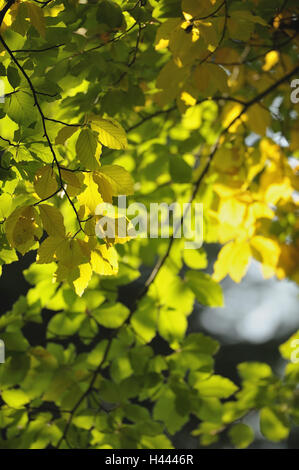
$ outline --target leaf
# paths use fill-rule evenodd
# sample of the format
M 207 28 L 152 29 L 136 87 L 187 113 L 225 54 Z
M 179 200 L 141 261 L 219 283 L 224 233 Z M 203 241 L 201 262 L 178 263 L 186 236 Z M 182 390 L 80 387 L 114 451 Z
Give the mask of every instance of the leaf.
M 265 379 L 273 377 L 273 374 L 271 368 L 268 364 L 259 362 L 246 362 L 238 364 L 238 372 L 241 377 L 243 380 L 247 380 L 251 382 L 255 382 L 261 380 L 261 379 Z
M 251 251 L 248 243 L 244 242 L 230 242 L 223 247 L 219 252 L 217 260 L 214 265 L 214 272 L 212 278 L 217 282 L 221 281 L 228 273 L 235 282 L 240 282 L 244 276 L 246 274 L 251 256 Z
M 190 181 L 191 180 L 192 170 L 190 166 L 185 162 L 183 158 L 174 155 L 170 157 L 169 164 L 169 168 L 171 177 L 173 182 L 180 183 L 186 183 Z
M 10 118 L 18 124 L 26 125 L 27 126 L 31 123 L 35 121 L 37 117 L 36 114 L 36 109 L 33 105 L 33 99 L 31 95 L 26 91 L 21 90 L 6 98 L 4 106 L 4 112 L 7 113 Z
M 11 195 L 7 193 L 4 193 L 0 195 L 0 220 L 6 219 L 10 213 L 11 212 L 12 202 L 12 197 Z
M 270 127 L 271 122 L 271 118 L 269 110 L 265 108 L 258 104 L 255 104 L 249 108 L 246 114 L 248 119 L 248 124 L 251 130 L 256 133 L 263 136 L 266 135 L 267 128 Z
M 28 11 L 28 15 L 32 24 L 42 37 L 44 38 L 46 33 L 46 28 L 44 14 L 44 10 L 38 5 L 36 5 L 32 3 L 26 2 L 27 9 Z
M 159 26 L 156 36 L 155 41 L 155 48 L 156 50 L 160 50 L 168 47 L 170 38 L 176 27 L 178 27 L 181 23 L 181 19 L 179 18 L 169 18 Z
M 223 295 L 221 286 L 216 282 L 208 275 L 200 272 L 192 271 L 187 271 L 185 276 L 188 285 L 194 293 L 197 299 L 201 304 L 210 306 L 211 307 L 220 307 L 224 305 Z
M 158 318 L 158 328 L 159 334 L 175 348 L 177 347 L 178 341 L 182 340 L 185 335 L 188 326 L 186 317 L 181 311 L 164 308 L 160 310 Z
M 137 310 L 133 314 L 131 318 L 131 324 L 134 330 L 141 339 L 147 343 L 148 343 L 156 336 L 157 324 L 157 310 L 153 301 L 148 298 L 144 298 L 139 304 Z
M 171 389 L 165 386 L 162 392 L 155 404 L 153 412 L 153 415 L 156 420 L 162 421 L 165 425 L 170 434 L 174 434 L 181 429 L 188 419 L 187 413 L 185 416 L 178 413 L 176 409 L 176 399 L 175 395 Z
M 134 192 L 134 183 L 131 176 L 129 172 L 122 167 L 118 165 L 106 165 L 101 167 L 100 172 L 109 177 L 109 181 L 112 187 L 114 196 L 123 195 L 132 195 Z
M 115 329 L 120 327 L 128 317 L 130 312 L 129 309 L 120 303 L 113 304 L 115 305 L 104 307 L 106 306 L 102 306 L 97 309 L 93 311 L 92 315 L 100 324 L 107 328 L 111 328 Z
M 157 78 L 157 89 L 160 90 L 154 97 L 155 100 L 160 107 L 164 106 L 176 98 L 180 93 L 183 87 L 183 84 L 188 75 L 188 69 L 185 67 L 177 67 L 179 66 L 172 60 L 167 62 L 160 72 Z M 173 77 L 171 81 L 169 81 L 169 77 Z
M 280 345 L 279 350 L 283 358 L 289 361 L 292 359 L 292 356 L 298 354 L 299 340 L 299 330 L 297 330 L 287 341 Z
M 18 409 L 19 408 L 23 408 L 30 400 L 23 390 L 19 389 L 12 389 L 8 390 L 4 390 L 1 394 L 2 398 L 4 401 L 9 407 Z
M 49 236 L 42 242 L 38 250 L 37 257 L 37 263 L 40 264 L 46 264 L 50 263 L 54 261 L 54 257 L 60 245 L 64 242 L 63 238 L 53 236 Z
M 272 50 L 265 55 L 265 62 L 262 68 L 266 72 L 272 69 L 279 61 L 280 57 L 279 53 L 275 50 Z
M 70 197 L 73 197 L 78 195 L 84 188 L 84 175 L 80 172 L 69 171 L 64 169 L 61 169 L 61 173 L 62 179 L 67 185 L 67 191 Z
M 105 245 L 99 245 L 96 250 L 91 250 L 91 264 L 93 271 L 100 275 L 112 275 L 117 274 L 118 270 L 118 258 L 117 253 L 114 247 L 108 247 Z
M 64 145 L 67 140 L 75 133 L 80 129 L 79 127 L 75 126 L 65 126 L 60 129 L 56 137 L 55 142 L 56 145 Z
M 93 174 L 93 179 L 96 184 L 104 202 L 106 202 L 112 204 L 112 199 L 114 192 L 113 186 L 115 187 L 114 181 L 109 177 L 102 173 L 98 172 Z M 98 213 L 98 211 L 95 212 Z
M 45 204 L 41 204 L 37 207 L 39 207 L 40 214 L 43 226 L 48 235 L 63 237 L 65 237 L 65 228 L 64 223 L 63 216 L 60 211 L 56 207 Z
M 77 294 L 77 295 L 82 296 L 85 290 L 88 285 L 92 275 L 92 269 L 90 264 L 88 263 L 84 263 L 86 264 L 79 265 L 79 277 L 76 278 L 73 282 L 74 287 Z
M 201 250 L 185 249 L 183 252 L 183 258 L 184 262 L 189 268 L 196 269 L 205 269 L 207 266 L 207 256 L 205 252 Z
M 34 187 L 36 192 L 41 199 L 45 199 L 54 194 L 59 188 L 55 173 L 51 165 L 46 165 L 38 170 L 35 176 L 34 183 Z
M 287 438 L 289 434 L 290 428 L 289 430 L 289 425 L 283 415 L 272 408 L 268 407 L 264 407 L 260 413 L 260 428 L 263 435 L 268 439 L 275 442 L 278 442 Z
M 251 428 L 245 424 L 241 423 L 237 423 L 230 428 L 229 432 L 229 436 L 233 445 L 238 449 L 242 449 L 246 448 L 253 442 L 254 438 L 254 433 L 252 429 L 253 428 Z
M 88 128 L 81 129 L 81 131 L 76 142 L 76 150 L 77 156 L 84 168 L 92 170 L 96 170 L 100 167 L 98 158 L 96 158 L 97 140 L 96 134 L 92 130 Z
M 85 190 L 77 196 L 78 200 L 80 204 L 86 206 L 91 214 L 95 214 L 96 209 L 98 205 L 104 202 L 104 201 L 100 192 L 99 186 L 95 180 L 94 176 L 92 172 L 85 174 L 84 178 L 84 182 L 86 186 Z
M 197 17 L 209 16 L 215 9 L 215 6 L 212 5 L 216 2 L 213 2 L 209 0 L 207 2 L 203 2 L 200 0 L 182 0 L 182 10 L 184 15 L 186 19 L 189 19 Z
M 214 375 L 209 378 L 205 380 L 200 380 L 194 383 L 193 387 L 197 389 L 200 395 L 204 397 L 208 397 L 227 398 L 236 392 L 238 388 L 233 382 L 226 378 L 222 377 L 218 375 Z
M 26 206 L 15 209 L 5 222 L 5 230 L 9 244 L 12 248 L 16 248 L 23 255 L 33 247 L 42 234 L 42 230 L 40 226 L 40 221 L 36 209 L 31 206 Z
M 97 11 L 97 19 L 99 23 L 104 23 L 109 26 L 110 29 L 117 29 L 121 27 L 123 20 L 123 15 L 120 6 L 113 2 L 109 0 L 103 0 L 100 5 Z
M 98 134 L 98 138 L 102 145 L 112 149 L 119 149 L 123 150 L 127 148 L 127 141 L 126 134 L 124 130 L 121 125 L 114 120 L 110 119 L 105 119 L 92 115 L 91 118 L 91 126 Z
M 18 72 L 17 68 L 13 66 L 9 66 L 7 69 L 7 78 L 11 86 L 15 89 L 20 85 L 21 79 Z
M 77 314 L 79 313 L 73 314 L 64 312 L 62 313 L 58 313 L 52 317 L 48 324 L 48 334 L 50 337 L 55 335 L 62 336 L 67 336 L 75 334 L 79 329 L 81 325 L 84 320 L 84 314 Z

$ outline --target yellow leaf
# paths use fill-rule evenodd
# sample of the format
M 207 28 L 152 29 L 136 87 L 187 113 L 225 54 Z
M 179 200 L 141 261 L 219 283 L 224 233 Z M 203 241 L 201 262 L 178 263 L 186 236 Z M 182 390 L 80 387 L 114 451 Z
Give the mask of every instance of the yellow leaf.
M 87 207 L 90 213 L 94 214 L 97 206 L 104 201 L 100 192 L 98 183 L 94 181 L 94 176 L 92 172 L 88 172 L 90 173 L 85 173 L 84 182 L 86 186 L 85 190 L 77 196 L 79 203 Z
M 37 257 L 37 263 L 40 264 L 46 264 L 50 263 L 54 261 L 57 250 L 59 250 L 59 245 L 63 244 L 63 246 L 65 241 L 64 239 L 59 237 L 49 236 L 43 241 L 38 250 Z
M 45 204 L 40 204 L 39 206 L 40 214 L 43 226 L 45 231 L 50 235 L 54 236 L 65 237 L 65 228 L 64 223 L 63 216 L 60 211 L 56 207 Z
M 180 99 L 184 102 L 186 106 L 194 106 L 196 103 L 196 98 L 186 91 L 183 91 L 181 94 Z
M 92 269 L 89 263 L 87 263 L 78 266 L 79 272 L 79 277 L 76 278 L 73 282 L 74 287 L 77 294 L 77 295 L 82 296 L 83 293 L 86 288 L 87 287 L 92 275 Z
M 67 269 L 71 271 L 77 267 L 78 265 L 87 263 L 90 259 L 90 251 L 87 242 L 77 239 L 66 239 L 56 247 L 56 255 L 59 261 L 59 265 L 64 265 Z
M 223 173 L 227 173 L 232 175 L 238 173 L 240 168 L 243 163 L 243 157 L 245 150 L 237 147 L 232 148 L 228 148 L 221 146 L 217 151 L 214 157 L 213 162 L 213 166 L 219 171 Z
M 133 180 L 129 172 L 122 167 L 118 165 L 106 165 L 101 167 L 100 173 L 102 173 L 109 178 L 109 183 L 110 181 L 112 187 L 114 196 L 121 195 L 132 195 L 134 192 L 134 187 L 133 189 L 134 184 Z
M 251 241 L 251 246 L 258 253 L 257 259 L 262 262 L 263 266 L 263 273 L 266 278 L 274 275 L 276 266 L 277 266 L 281 252 L 281 249 L 279 245 L 276 241 L 269 238 L 266 238 L 262 236 L 255 236 Z
M 11 247 L 17 249 L 21 254 L 25 254 L 27 252 L 35 245 L 37 240 L 42 236 L 42 230 L 40 224 L 40 220 L 36 209 L 31 206 L 26 206 L 15 209 L 5 222 L 5 230 L 8 241 Z
M 99 245 L 96 250 L 91 251 L 91 264 L 93 271 L 100 275 L 112 275 L 117 274 L 118 270 L 118 266 L 117 253 L 113 246 L 108 248 L 106 245 Z
M 111 119 L 105 119 L 92 115 L 91 118 L 91 125 L 92 129 L 98 133 L 98 138 L 101 144 L 109 148 L 116 149 L 121 149 L 123 150 L 127 148 L 127 139 L 126 134 L 124 130 L 120 124 L 116 121 Z
M 57 191 L 59 187 L 57 182 L 56 175 L 51 165 L 46 165 L 38 170 L 35 175 L 34 182 L 34 188 L 36 192 L 41 199 L 46 199 Z
M 243 108 L 242 104 L 237 103 L 233 103 L 232 105 L 231 103 L 227 105 L 224 108 L 222 119 L 222 124 L 224 129 L 225 129 L 229 127 L 229 132 L 234 133 L 235 133 L 237 129 L 244 120 L 246 120 L 245 116 L 243 115 L 238 119 L 240 115 Z
M 236 227 L 242 224 L 246 213 L 247 205 L 240 202 L 235 198 L 233 199 L 221 200 L 218 215 L 219 222 L 222 224 L 227 223 L 232 226 Z
M 98 185 L 98 189 L 102 197 L 103 201 L 111 204 L 112 203 L 113 191 L 113 181 L 106 175 L 102 173 L 95 173 L 93 176 L 94 182 Z
M 216 282 L 220 281 L 228 275 L 237 283 L 241 281 L 245 274 L 246 274 L 251 256 L 251 252 L 249 244 L 246 242 L 229 242 L 219 252 L 217 260 L 214 265 L 214 269 L 213 278 Z
M 263 68 L 264 71 L 268 71 L 270 70 L 278 63 L 279 59 L 279 54 L 277 51 L 273 50 L 269 52 L 268 52 L 265 57 L 265 62 L 262 68 Z

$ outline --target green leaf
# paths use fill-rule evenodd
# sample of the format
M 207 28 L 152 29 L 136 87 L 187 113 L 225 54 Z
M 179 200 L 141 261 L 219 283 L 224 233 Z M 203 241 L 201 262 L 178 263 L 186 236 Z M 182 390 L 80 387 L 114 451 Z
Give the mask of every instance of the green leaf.
M 32 96 L 26 91 L 21 90 L 6 98 L 4 106 L 4 110 L 12 120 L 19 124 L 28 126 L 30 123 L 34 122 L 37 118 L 36 111 L 36 107 L 33 106 L 34 104 Z
M 158 317 L 158 329 L 159 333 L 165 340 L 169 342 L 172 347 L 175 348 L 178 346 L 178 342 L 182 340 L 185 335 L 188 326 L 187 321 L 185 314 L 178 310 L 164 308 L 160 310 Z
M 107 307 L 103 306 L 96 309 L 92 312 L 93 317 L 102 325 L 107 328 L 117 328 L 121 326 L 128 317 L 130 312 L 129 309 L 119 302 L 115 304 Z
M 148 298 L 144 298 L 139 305 L 137 309 L 133 314 L 131 318 L 131 324 L 138 337 L 145 341 L 147 343 L 151 341 L 155 337 L 156 333 L 157 325 L 157 312 L 154 301 Z
M 298 359 L 299 339 L 299 330 L 291 336 L 287 341 L 280 345 L 279 350 L 283 358 L 287 360 L 291 360 L 292 356 L 294 356 L 294 359 Z
M 169 388 L 165 387 L 154 407 L 153 414 L 154 418 L 163 422 L 170 434 L 173 434 L 180 430 L 185 423 L 187 422 L 188 418 L 188 414 L 181 415 L 177 412 L 175 403 L 176 401 L 176 397 L 173 391 Z
M 209 378 L 205 380 L 197 380 L 191 385 L 198 390 L 200 395 L 205 397 L 227 398 L 236 392 L 238 388 L 232 381 L 226 378 L 222 377 L 218 375 L 214 375 Z
M 242 423 L 239 423 L 232 426 L 229 431 L 229 436 L 233 445 L 237 448 L 240 449 L 246 448 L 253 442 L 254 438 L 254 433 L 252 429 L 248 426 L 247 425 Z
M 273 375 L 271 368 L 268 364 L 264 363 L 256 362 L 246 362 L 238 364 L 238 371 L 240 375 L 243 380 L 247 380 L 251 382 L 256 382 L 260 380 L 261 379 L 266 379 L 272 377 Z
M 79 127 L 73 126 L 65 126 L 60 129 L 56 137 L 55 142 L 56 145 L 61 145 L 65 144 L 66 140 L 67 140 L 75 133 L 79 130 Z
M 223 295 L 221 286 L 217 283 L 207 274 L 201 272 L 191 271 L 187 271 L 185 277 L 188 285 L 194 293 L 197 299 L 201 304 L 210 306 L 211 307 L 220 307 L 224 305 Z
M 263 435 L 268 439 L 275 442 L 278 442 L 287 438 L 289 434 L 290 430 L 289 425 L 287 421 L 283 415 L 272 408 L 264 407 L 260 413 L 260 428 Z
M 121 149 L 123 150 L 127 148 L 127 141 L 126 134 L 124 130 L 120 124 L 116 121 L 111 119 L 104 119 L 93 115 L 91 118 L 91 126 L 98 134 L 98 138 L 101 143 L 105 146 L 112 149 Z
M 30 400 L 28 396 L 20 389 L 12 389 L 10 390 L 4 390 L 1 395 L 4 401 L 9 407 L 16 408 L 21 408 L 25 406 Z
M 24 337 L 20 331 L 14 331 L 16 332 L 9 331 L 5 331 L 7 332 L 1 333 L 1 339 L 4 341 L 5 345 L 6 351 L 23 352 L 27 351 L 28 347 L 29 347 L 29 343 L 25 337 Z
M 50 321 L 48 325 L 48 337 L 52 337 L 56 335 L 61 336 L 67 336 L 72 335 L 77 332 L 83 322 L 85 318 L 85 314 L 71 313 L 67 313 L 59 313 L 53 316 Z
M 12 205 L 12 197 L 11 195 L 7 193 L 4 193 L 0 195 L 0 220 L 6 219 L 10 214 Z
M 14 89 L 18 87 L 20 85 L 21 79 L 18 71 L 16 67 L 12 66 L 9 66 L 7 69 L 7 77 L 10 84 Z
M 105 0 L 100 3 L 96 16 L 99 23 L 103 23 L 107 25 L 112 29 L 120 28 L 122 24 L 123 20 L 122 10 L 118 4 L 109 0 Z
M 176 155 L 172 155 L 171 157 L 170 155 L 169 165 L 169 169 L 171 177 L 173 182 L 178 183 L 186 183 L 190 181 L 191 179 L 192 174 L 192 170 L 190 166 L 186 163 L 182 157 Z

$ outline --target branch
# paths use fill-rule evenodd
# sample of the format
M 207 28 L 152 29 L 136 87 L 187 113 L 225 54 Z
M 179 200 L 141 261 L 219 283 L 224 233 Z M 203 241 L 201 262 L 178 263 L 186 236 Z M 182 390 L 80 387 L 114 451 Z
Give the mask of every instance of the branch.
M 55 152 L 51 141 L 47 131 L 46 122 L 46 118 L 43 112 L 38 99 L 38 93 L 35 89 L 31 80 L 27 73 L 23 67 L 16 58 L 7 44 L 0 34 L 0 41 L 5 49 L 8 53 L 12 60 L 16 65 L 26 80 L 32 93 L 34 103 L 41 117 L 44 134 L 53 157 L 53 161 L 54 161 L 58 170 L 60 185 L 62 187 L 65 194 L 75 213 L 80 229 L 84 232 L 79 215 L 75 206 L 73 202 L 63 184 L 63 179 L 62 177 L 60 165 Z
M 224 5 L 225 9 L 224 24 L 221 36 L 219 41 L 214 51 L 209 52 L 209 53 L 204 59 L 200 61 L 199 65 L 207 61 L 208 58 L 215 54 L 215 53 L 219 48 L 224 40 L 227 28 L 228 14 L 228 7 L 227 0 L 224 0 L 223 4 L 221 4 L 221 9 Z
M 56 446 L 58 450 L 64 440 L 67 440 L 67 435 L 73 419 L 75 413 L 81 404 L 84 400 L 89 394 L 92 390 L 96 380 L 97 376 L 106 360 L 110 350 L 115 333 L 111 337 L 108 341 L 103 357 L 98 366 L 94 372 L 91 380 L 87 389 L 81 396 L 72 409 L 70 413 L 69 419 L 68 419 L 62 435 L 58 442 Z
M 19 52 L 28 53 L 37 53 L 44 52 L 61 47 L 65 45 L 66 44 L 62 43 L 57 45 L 47 47 L 42 49 L 22 49 L 12 50 L 12 53 L 21 53 Z
M 217 12 L 221 10 L 222 7 L 226 4 L 226 0 L 224 0 L 218 7 L 216 10 L 208 15 L 202 17 L 194 18 L 193 17 L 192 21 L 203 20 L 210 18 L 216 15 Z
M 7 12 L 10 8 L 16 1 L 17 0 L 8 0 L 5 6 L 4 7 L 0 12 L 0 28 L 2 24 L 2 23 Z

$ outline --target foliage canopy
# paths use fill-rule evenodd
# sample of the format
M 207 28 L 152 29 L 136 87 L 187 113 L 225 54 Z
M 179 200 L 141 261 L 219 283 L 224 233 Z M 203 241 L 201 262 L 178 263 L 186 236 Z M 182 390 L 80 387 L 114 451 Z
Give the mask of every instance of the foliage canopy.
M 266 363 L 239 363 L 240 386 L 214 372 L 214 358 L 219 346 L 217 341 L 200 333 L 186 333 L 195 301 L 213 308 L 224 304 L 220 283 L 227 275 L 238 284 L 245 275 L 252 257 L 260 263 L 265 278 L 273 276 L 299 283 L 298 162 L 299 105 L 291 101 L 291 81 L 298 76 L 298 34 L 299 10 L 297 1 L 236 0 L 98 0 L 0 0 L 0 74 L 5 90 L 5 101 L 0 110 L 1 191 L 0 200 L 0 265 L 10 264 L 30 252 L 37 258 L 23 274 L 32 287 L 0 319 L 0 335 L 6 346 L 6 362 L 0 366 L 0 425 L 3 437 L 0 448 L 172 448 L 172 437 L 193 417 L 197 423 L 192 432 L 204 446 L 215 443 L 223 432 L 237 449 L 249 446 L 255 437 L 252 429 L 241 420 L 252 410 L 259 410 L 261 433 L 274 442 L 286 439 L 292 426 L 299 425 L 298 364 L 289 362 L 282 377 L 278 377 Z M 184 250 L 184 240 L 173 238 L 128 240 L 117 237 L 100 240 L 95 235 L 96 209 L 101 202 L 115 203 L 118 194 L 148 205 L 153 202 L 202 202 L 204 206 L 204 246 L 197 250 Z M 205 271 L 209 263 L 204 248 L 210 243 L 222 244 L 210 277 Z M 41 343 L 32 345 L 23 328 L 34 323 L 41 325 Z M 293 340 L 299 339 L 299 331 L 280 348 L 283 358 L 290 362 Z M 157 336 L 167 343 L 167 354 L 158 353 L 156 345 Z M 125 302 L 122 293 L 131 287 L 131 298 Z

